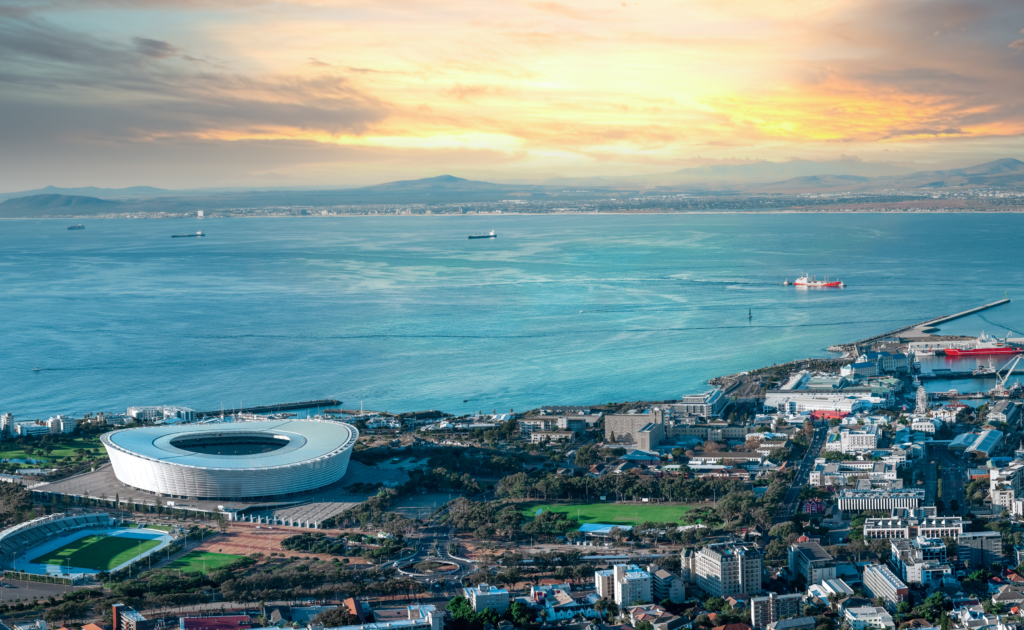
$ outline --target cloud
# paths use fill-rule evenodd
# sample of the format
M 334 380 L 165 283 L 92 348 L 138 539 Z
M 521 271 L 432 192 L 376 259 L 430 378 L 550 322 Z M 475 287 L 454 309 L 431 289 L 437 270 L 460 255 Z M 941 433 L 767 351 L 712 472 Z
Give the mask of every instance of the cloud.
M 180 50 L 167 42 L 141 37 L 133 37 L 132 42 L 136 51 L 146 56 L 159 59 L 179 54 Z

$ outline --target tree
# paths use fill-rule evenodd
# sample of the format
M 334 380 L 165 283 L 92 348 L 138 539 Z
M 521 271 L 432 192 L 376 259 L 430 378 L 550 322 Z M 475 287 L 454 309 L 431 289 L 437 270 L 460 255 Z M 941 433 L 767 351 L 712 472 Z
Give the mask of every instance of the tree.
M 644 620 L 636 625 L 636 630 L 654 630 L 653 625 L 648 621 Z
M 897 604 L 897 612 L 902 615 L 906 615 L 911 611 L 911 607 L 909 603 L 905 601 L 902 601 Z

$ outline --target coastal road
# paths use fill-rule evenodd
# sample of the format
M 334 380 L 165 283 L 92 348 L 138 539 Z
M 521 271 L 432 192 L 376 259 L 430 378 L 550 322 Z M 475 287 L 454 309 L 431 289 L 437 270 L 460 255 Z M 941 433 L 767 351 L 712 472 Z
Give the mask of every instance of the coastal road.
M 824 445 L 828 430 L 828 425 L 815 429 L 813 440 L 804 457 L 800 462 L 795 479 L 776 515 L 773 524 L 783 523 L 793 517 L 798 506 L 798 498 L 803 488 L 808 482 L 810 472 L 814 465 L 814 461 L 819 455 L 821 450 Z

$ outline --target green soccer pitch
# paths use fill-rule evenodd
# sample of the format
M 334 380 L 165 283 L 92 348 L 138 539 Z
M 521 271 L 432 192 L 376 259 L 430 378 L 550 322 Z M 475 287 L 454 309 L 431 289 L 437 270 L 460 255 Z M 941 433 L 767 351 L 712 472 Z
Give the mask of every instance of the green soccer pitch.
M 175 570 L 179 570 L 183 572 L 202 572 L 204 569 L 208 572 L 221 567 L 229 565 L 246 556 L 209 552 L 190 552 L 166 566 L 165 569 Z
M 565 513 L 570 520 L 577 520 L 581 523 L 596 523 L 632 525 L 637 521 L 641 523 L 647 521 L 662 523 L 667 522 L 676 522 L 683 524 L 679 519 L 693 507 L 685 505 L 600 503 L 569 502 L 557 503 L 530 502 L 522 504 L 521 513 L 528 518 L 534 517 L 540 510 Z
M 69 566 L 75 568 L 108 571 L 159 545 L 161 541 L 157 539 L 143 539 L 124 537 L 90 535 L 77 540 L 58 549 L 31 560 L 31 563 Z

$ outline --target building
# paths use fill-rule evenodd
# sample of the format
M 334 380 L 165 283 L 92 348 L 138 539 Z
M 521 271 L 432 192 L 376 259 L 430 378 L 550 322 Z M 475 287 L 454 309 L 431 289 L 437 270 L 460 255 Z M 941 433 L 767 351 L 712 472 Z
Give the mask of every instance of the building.
M 155 620 L 148 620 L 143 616 L 131 607 L 124 604 L 119 603 L 112 605 L 112 626 L 113 630 L 150 630 L 155 627 Z
M 847 485 L 851 479 L 867 479 L 873 481 L 890 481 L 898 479 L 898 472 L 897 467 L 894 463 L 856 460 L 836 462 L 830 462 L 823 458 L 817 458 L 809 476 L 809 484 L 816 486 L 838 486 Z
M 533 431 L 550 431 L 552 428 L 551 418 L 535 417 L 520 419 L 518 423 L 521 435 L 526 436 L 530 435 Z
M 533 431 L 530 435 L 531 443 L 538 444 L 548 441 L 553 443 L 556 442 L 573 442 L 576 434 L 572 431 L 566 430 L 556 430 L 552 431 Z
M 855 490 L 845 489 L 840 492 L 838 503 L 839 509 L 843 511 L 890 510 L 897 508 L 904 508 L 917 509 L 925 499 L 925 489 L 904 488 L 902 489 L 885 489 Z
M 946 447 L 951 451 L 963 451 L 969 454 L 989 458 L 1002 442 L 1003 438 L 1003 433 L 996 430 L 987 430 L 979 432 L 965 433 L 958 436 Z
M 865 520 L 863 535 L 865 539 L 911 539 L 921 536 L 928 538 L 941 538 L 950 537 L 956 539 L 964 532 L 963 518 L 959 517 L 937 517 L 935 507 L 925 507 L 916 509 L 896 508 L 891 511 L 891 516 L 886 518 L 869 518 Z
M 958 538 L 958 555 L 960 562 L 964 563 L 969 569 L 987 568 L 994 562 L 1002 560 L 1002 541 L 1000 532 L 990 531 L 982 532 L 965 532 Z
M 618 564 L 613 567 L 613 577 L 614 601 L 621 607 L 629 605 L 635 602 L 649 603 L 653 601 L 652 597 L 653 583 L 652 576 L 635 565 Z
M 136 489 L 171 498 L 243 500 L 286 496 L 318 489 L 339 481 L 346 473 L 351 453 L 359 434 L 353 426 L 340 422 L 311 419 L 293 419 L 210 425 L 165 425 L 112 431 L 101 436 L 101 441 L 109 456 L 114 474 L 121 483 Z
M 614 570 L 609 569 L 605 570 L 599 570 L 595 571 L 595 592 L 599 597 L 611 601 L 614 597 Z
M 482 582 L 479 586 L 467 588 L 466 591 L 469 595 L 469 599 L 474 612 L 480 612 L 489 608 L 493 610 L 499 615 L 503 614 L 509 607 L 510 603 L 510 597 L 508 591 Z
M 857 362 L 845 365 L 841 368 L 840 373 L 844 377 L 857 379 L 877 376 L 879 375 L 878 366 L 873 362 Z
M 534 602 L 542 605 L 544 609 L 544 620 L 549 623 L 571 619 L 577 616 L 588 618 L 601 618 L 601 613 L 597 611 L 589 601 L 584 600 L 578 601 L 571 596 L 569 589 L 554 589 L 534 594 Z
M 890 543 L 891 547 L 890 563 L 899 577 L 906 583 L 917 583 L 930 587 L 940 587 L 944 578 L 953 576 L 953 569 L 947 562 L 945 543 L 941 539 L 919 536 L 911 539 L 892 539 Z
M 856 607 L 854 608 L 846 608 L 843 613 L 845 621 L 849 624 L 852 630 L 864 630 L 868 629 L 883 630 L 893 630 L 895 626 L 893 619 L 889 613 L 883 608 L 873 607 Z
M 333 628 L 330 630 L 444 630 L 444 611 L 438 611 L 434 605 L 428 604 L 409 605 L 401 609 L 389 609 L 374 611 L 374 615 L 381 613 L 388 613 L 385 621 Z M 306 628 L 323 630 L 323 626 L 311 625 Z
M 51 431 L 50 427 L 43 422 L 37 421 L 31 421 L 29 422 L 23 422 L 14 424 L 14 434 L 18 436 L 27 437 L 40 437 L 44 435 L 49 435 Z
M 940 422 L 936 420 L 924 418 L 915 418 L 911 424 L 911 429 L 915 431 L 932 434 L 936 433 L 938 426 Z
M 817 621 L 815 617 L 797 617 L 795 618 L 790 618 L 774 622 L 767 626 L 767 630 L 812 630 L 816 625 Z
M 806 584 L 819 584 L 823 581 L 836 578 L 836 564 L 832 556 L 827 553 L 817 542 L 799 542 L 790 546 L 788 557 L 789 561 L 788 565 L 791 574 L 803 576 Z
M 653 601 L 669 601 L 675 603 L 681 603 L 685 601 L 686 597 L 686 591 L 685 584 L 682 578 L 653 564 L 648 566 L 648 572 L 653 580 L 652 587 Z
M 863 577 L 863 585 L 866 592 L 872 597 L 880 598 L 894 607 L 900 602 L 909 600 L 909 590 L 906 584 L 902 581 L 887 567 L 883 565 L 869 565 L 864 568 Z
M 663 424 L 650 414 L 606 414 L 605 419 L 605 441 L 609 443 L 620 442 L 639 444 L 640 440 L 639 432 L 653 423 Z M 659 444 L 652 444 L 647 448 L 652 448 Z
M 762 558 L 756 548 L 734 543 L 718 543 L 702 548 L 696 557 L 696 584 L 709 595 L 721 597 L 738 594 L 759 595 L 761 591 Z
M 625 612 L 628 614 L 630 624 L 636 628 L 640 623 L 645 622 L 649 623 L 655 630 L 676 630 L 680 628 L 685 624 L 687 620 L 671 614 L 661 606 L 656 604 L 645 604 L 647 605 L 634 606 L 627 608 Z
M 1003 422 L 1009 424 L 1014 424 L 1018 422 L 1020 418 L 1020 407 L 1016 402 L 1009 400 L 1000 400 L 993 405 L 988 411 L 987 418 L 987 422 Z
M 572 431 L 578 436 L 582 436 L 587 431 L 587 422 L 585 418 L 581 417 L 570 417 L 563 416 L 558 417 L 556 425 L 558 429 Z
M 77 424 L 75 419 L 67 416 L 59 415 L 58 416 L 51 418 L 46 421 L 46 424 L 51 434 L 70 434 L 75 431 Z
M 682 414 L 707 418 L 718 416 L 726 403 L 725 396 L 721 390 L 715 389 L 701 394 L 686 395 L 677 403 L 673 404 L 673 411 Z
M 1016 511 L 1014 504 L 1018 497 L 1024 498 L 1024 462 L 1016 461 L 1006 467 L 986 469 L 988 473 L 990 494 L 993 506 L 999 506 L 1005 508 L 1013 513 Z
M 848 415 L 861 411 L 867 411 L 885 402 L 883 399 L 874 400 L 869 396 L 852 395 L 848 393 L 839 392 L 835 393 L 824 393 L 802 390 L 774 390 L 767 392 L 764 404 L 766 408 L 775 409 L 779 411 L 798 414 L 806 412 L 830 412 L 843 416 Z
M 697 465 L 722 463 L 728 465 L 744 465 L 748 464 L 759 465 L 763 464 L 765 460 L 765 456 L 759 453 L 743 452 L 704 452 L 696 454 L 689 461 L 690 464 Z
M 751 614 L 751 625 L 753 629 L 759 630 L 781 620 L 797 616 L 801 611 L 802 594 L 798 593 L 779 595 L 774 592 L 769 592 L 766 596 L 754 597 L 750 600 Z
M 10 413 L 3 413 L 0 417 L 0 437 L 6 437 L 13 434 L 14 415 Z
M 685 584 L 696 584 L 696 579 L 697 575 L 696 568 L 696 562 L 697 552 L 690 548 L 680 551 L 680 574 Z
M 873 363 L 878 366 L 879 371 L 887 373 L 909 373 L 911 369 L 911 362 L 908 356 L 902 353 L 891 353 L 884 351 L 879 352 L 868 352 L 861 355 L 856 362 L 860 363 L 867 362 Z
M 874 450 L 878 445 L 878 441 L 879 427 L 875 425 L 867 425 L 857 429 L 842 429 L 839 433 L 840 437 L 839 444 L 842 453 L 861 453 L 867 451 Z

